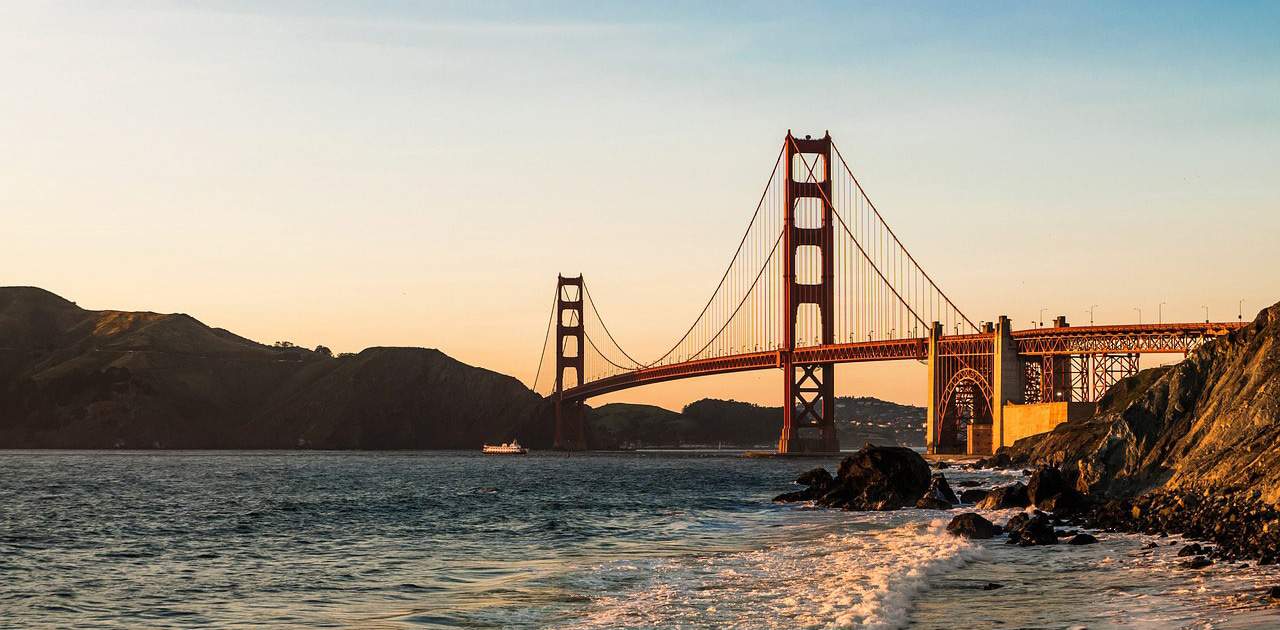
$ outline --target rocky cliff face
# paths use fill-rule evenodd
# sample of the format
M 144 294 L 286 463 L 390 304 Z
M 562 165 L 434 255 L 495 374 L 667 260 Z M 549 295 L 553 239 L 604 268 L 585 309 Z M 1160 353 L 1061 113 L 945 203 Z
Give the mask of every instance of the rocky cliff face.
M 1079 490 L 1116 495 L 1134 495 L 1156 489 L 1186 493 L 1258 493 L 1265 503 L 1280 504 L 1280 303 L 1261 312 L 1249 326 L 1203 346 L 1175 366 L 1145 371 L 1115 386 L 1101 402 L 1093 419 L 1060 425 L 1052 432 L 1018 441 L 1009 452 L 1015 462 L 1052 464 L 1079 472 Z
M 552 425 L 538 396 L 511 377 L 465 365 L 436 350 L 417 348 L 373 348 L 338 359 L 303 349 L 266 346 L 204 324 L 187 315 L 86 310 L 45 290 L 27 287 L 0 287 L 0 448 L 478 448 L 481 443 L 517 437 L 538 448 L 550 446 Z

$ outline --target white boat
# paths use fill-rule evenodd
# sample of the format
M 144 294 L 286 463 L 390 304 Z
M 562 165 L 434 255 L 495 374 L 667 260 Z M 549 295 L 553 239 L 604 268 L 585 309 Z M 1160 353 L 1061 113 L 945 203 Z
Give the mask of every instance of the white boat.
M 499 445 L 491 445 L 487 444 L 483 445 L 482 452 L 486 454 L 527 454 L 528 450 L 522 446 L 515 439 L 513 441 Z

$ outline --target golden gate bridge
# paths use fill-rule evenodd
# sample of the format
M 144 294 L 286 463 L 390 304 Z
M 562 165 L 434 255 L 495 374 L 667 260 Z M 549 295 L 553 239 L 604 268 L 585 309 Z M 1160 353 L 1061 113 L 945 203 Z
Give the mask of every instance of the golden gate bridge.
M 917 360 L 928 363 L 927 447 L 931 453 L 989 453 L 1053 419 L 1063 420 L 1077 412 L 1077 405 L 1097 401 L 1112 384 L 1137 372 L 1140 353 L 1186 353 L 1209 338 L 1230 333 L 1240 322 L 1070 326 L 1062 316 L 1050 327 L 1014 331 L 1006 317 L 978 325 L 956 306 L 910 253 L 874 205 L 828 133 L 821 138 L 796 138 L 789 131 L 737 248 L 698 316 L 662 355 L 642 361 L 622 347 L 608 328 L 583 276 L 559 276 L 533 389 L 550 397 L 555 407 L 555 447 L 568 450 L 585 449 L 584 402 L 591 397 L 664 381 L 773 368 L 782 372 L 783 420 L 777 449 L 781 453 L 838 452 L 834 387 L 836 363 Z

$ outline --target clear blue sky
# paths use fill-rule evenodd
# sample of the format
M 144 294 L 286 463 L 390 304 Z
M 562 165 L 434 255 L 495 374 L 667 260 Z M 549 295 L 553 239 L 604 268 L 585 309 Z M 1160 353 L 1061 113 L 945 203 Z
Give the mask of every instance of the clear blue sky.
M 641 354 L 660 351 L 692 319 L 736 244 L 786 130 L 832 133 L 888 220 L 937 281 L 975 321 L 1007 313 L 1024 326 L 1044 307 L 1078 322 L 1093 303 L 1100 321 L 1150 320 L 1163 300 L 1167 319 L 1234 318 L 1239 298 L 1253 312 L 1280 296 L 1280 3 L 990 3 L 749 5 L 602 3 L 143 3 L 14 3 L 0 7 L 0 210 L 6 238 L 0 253 L 0 284 L 36 284 L 90 307 L 184 312 L 263 341 L 284 339 L 346 351 L 379 344 L 434 346 L 467 361 L 530 379 L 556 272 L 586 273 L 620 340 Z M 707 393 L 777 403 L 776 374 L 666 385 L 619 396 L 674 406 Z M 851 368 L 840 390 L 918 402 L 925 393 L 913 366 Z

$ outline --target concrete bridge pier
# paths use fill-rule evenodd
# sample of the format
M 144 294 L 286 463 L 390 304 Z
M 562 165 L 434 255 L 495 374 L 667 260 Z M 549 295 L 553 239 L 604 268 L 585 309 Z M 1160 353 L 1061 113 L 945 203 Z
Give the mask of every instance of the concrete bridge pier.
M 927 340 L 927 393 L 926 436 L 926 449 L 928 453 L 938 453 L 938 427 L 940 418 L 939 413 L 939 400 L 938 392 L 941 384 L 937 383 L 938 351 L 938 342 L 942 334 L 942 325 L 935 321 L 930 327 Z
M 1007 404 L 1023 402 L 1025 389 L 1024 382 L 1024 370 L 1017 351 L 1017 347 L 1013 339 L 1010 321 L 1007 316 L 1001 315 L 995 323 L 993 346 L 993 379 L 992 422 L 986 440 L 975 444 L 970 440 L 969 453 L 991 453 L 1004 443 L 1005 429 L 1005 410 Z

